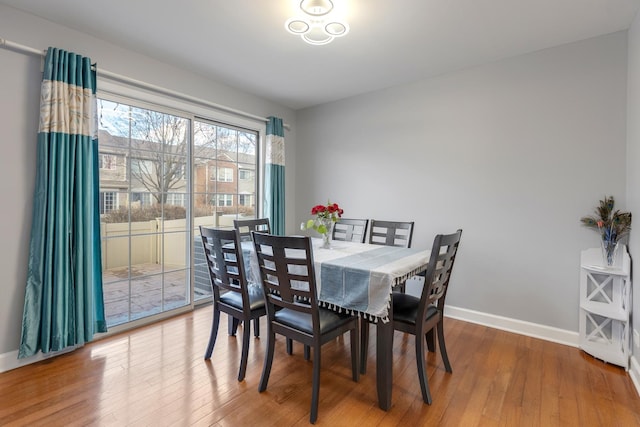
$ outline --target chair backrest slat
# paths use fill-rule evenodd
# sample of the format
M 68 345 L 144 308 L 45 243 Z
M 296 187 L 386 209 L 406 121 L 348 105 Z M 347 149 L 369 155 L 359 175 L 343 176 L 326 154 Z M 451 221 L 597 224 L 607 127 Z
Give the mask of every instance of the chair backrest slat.
M 332 238 L 333 240 L 344 241 L 350 241 L 364 243 L 368 226 L 369 219 L 357 219 L 341 218 L 333 225 Z
M 414 222 L 382 221 L 372 219 L 369 234 L 369 243 L 388 246 L 394 246 L 410 248 L 411 247 L 412 237 L 414 226 Z
M 429 263 L 425 276 L 425 281 L 421 297 L 419 312 L 424 318 L 428 306 L 432 304 L 437 304 L 440 309 L 444 308 L 444 303 L 452 270 L 463 230 L 459 230 L 455 233 L 447 235 L 437 235 L 434 240 Z
M 250 219 L 234 220 L 234 227 L 237 231 L 240 237 L 240 241 L 251 241 L 251 231 L 257 231 L 269 234 L 271 233 L 270 222 L 268 218 L 259 218 L 257 219 Z

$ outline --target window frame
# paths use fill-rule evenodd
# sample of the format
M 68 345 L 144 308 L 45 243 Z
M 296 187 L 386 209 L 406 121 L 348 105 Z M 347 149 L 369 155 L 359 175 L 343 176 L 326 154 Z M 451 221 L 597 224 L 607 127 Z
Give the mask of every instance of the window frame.
M 99 169 L 107 171 L 113 171 L 117 170 L 117 155 L 112 153 L 100 152 L 99 155 Z M 109 161 L 105 162 L 105 158 L 109 158 Z M 105 167 L 106 164 L 110 167 Z
M 215 206 L 218 207 L 233 207 L 234 205 L 233 201 L 234 201 L 233 194 L 227 193 L 216 193 L 216 201 Z
M 216 181 L 221 182 L 229 183 L 234 182 L 234 172 L 233 168 L 225 167 L 217 167 L 215 178 Z M 220 171 L 225 172 L 221 175 Z
M 253 171 L 249 169 L 242 168 L 238 168 L 238 180 L 241 181 L 247 181 L 253 179 L 254 171 Z M 243 176 L 246 175 L 248 176 Z
M 115 191 L 99 191 L 100 203 L 100 215 L 115 211 L 119 208 L 119 192 Z M 111 206 L 107 209 L 107 205 Z M 107 199 L 110 197 L 110 200 Z
M 242 194 L 238 194 L 238 206 L 245 206 L 249 207 L 253 205 L 252 203 L 254 200 L 254 195 L 252 194 L 244 194 L 240 193 Z

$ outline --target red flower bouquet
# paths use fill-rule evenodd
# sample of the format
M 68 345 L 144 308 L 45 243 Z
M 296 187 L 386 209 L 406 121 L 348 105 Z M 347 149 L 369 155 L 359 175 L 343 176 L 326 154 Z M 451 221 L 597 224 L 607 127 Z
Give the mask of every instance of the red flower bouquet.
M 308 220 L 304 226 L 307 229 L 312 228 L 323 236 L 324 243 L 323 247 L 330 247 L 330 236 L 333 225 L 342 215 L 344 211 L 337 203 L 328 202 L 326 205 L 316 205 L 311 210 L 311 214 L 316 217 Z

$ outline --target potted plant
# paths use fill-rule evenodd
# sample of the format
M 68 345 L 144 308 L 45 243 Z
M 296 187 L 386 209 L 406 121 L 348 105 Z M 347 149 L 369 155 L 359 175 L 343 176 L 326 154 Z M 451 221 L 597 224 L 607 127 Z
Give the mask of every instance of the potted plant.
M 615 201 L 613 196 L 606 196 L 600 202 L 595 211 L 596 215 L 585 216 L 581 218 L 582 224 L 590 228 L 597 230 L 601 238 L 601 245 L 604 263 L 607 267 L 611 267 L 614 263 L 620 240 L 630 233 L 632 216 L 630 212 L 622 212 L 619 210 L 614 210 Z

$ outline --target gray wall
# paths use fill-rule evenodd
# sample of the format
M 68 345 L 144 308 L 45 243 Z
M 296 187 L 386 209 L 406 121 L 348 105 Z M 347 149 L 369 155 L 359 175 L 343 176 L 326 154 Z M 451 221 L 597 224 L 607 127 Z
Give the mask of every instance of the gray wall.
M 615 195 L 620 207 L 625 208 L 626 88 L 626 32 L 619 33 L 578 42 L 348 99 L 298 112 L 298 143 L 295 161 L 299 171 L 295 203 L 299 221 L 307 217 L 310 206 L 331 199 L 345 208 L 345 216 L 416 221 L 414 247 L 430 247 L 434 234 L 464 229 L 448 300 L 449 305 L 575 332 L 578 328 L 579 250 L 599 246 L 597 233 L 580 226 L 579 217 L 590 213 L 605 194 Z
M 628 32 L 628 63 L 627 122 L 627 160 L 626 164 L 627 174 L 627 190 L 628 206 L 634 216 L 632 225 L 634 229 L 630 235 L 629 249 L 632 260 L 640 260 L 640 213 L 640 195 L 637 190 L 640 186 L 640 64 L 640 17 L 637 15 Z M 635 293 L 633 297 L 632 316 L 632 330 L 640 331 L 640 296 L 638 285 L 634 285 Z M 634 346 L 633 351 L 634 359 L 640 362 L 640 350 Z M 636 282 L 640 280 L 637 272 L 634 276 Z
M 2 217 L 0 224 L 0 371 L 2 371 L 2 356 L 10 357 L 18 349 L 26 278 L 28 246 L 31 222 L 31 208 L 35 175 L 37 134 L 42 58 L 0 48 L 0 128 L 2 132 L 0 155 L 0 198 L 3 202 Z M 88 56 L 103 69 L 256 115 L 265 117 L 271 115 L 280 117 L 293 128 L 286 133 L 287 156 L 292 159 L 295 154 L 295 113 L 291 110 L 239 90 L 228 87 L 183 70 L 156 61 L 137 53 L 124 50 L 89 36 L 51 23 L 0 4 L 0 38 L 45 51 L 50 45 Z M 289 198 L 293 198 L 295 166 L 289 165 L 286 182 Z M 295 216 L 290 205 L 287 215 L 289 229 L 294 228 Z

